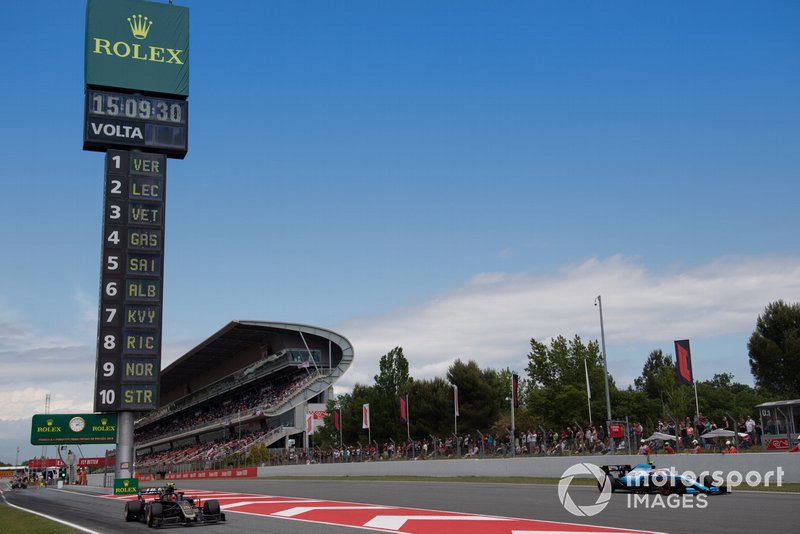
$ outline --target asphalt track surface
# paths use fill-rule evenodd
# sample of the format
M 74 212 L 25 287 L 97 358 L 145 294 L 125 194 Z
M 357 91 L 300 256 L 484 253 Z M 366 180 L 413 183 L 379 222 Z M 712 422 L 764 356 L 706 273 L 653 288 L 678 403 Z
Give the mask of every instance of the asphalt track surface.
M 691 533 L 758 534 L 800 532 L 800 494 L 735 491 L 731 494 L 708 498 L 706 508 L 670 508 L 651 498 L 649 508 L 640 503 L 634 508 L 628 494 L 614 494 L 606 508 L 595 517 L 576 517 L 566 511 L 559 501 L 556 485 L 547 485 L 429 482 L 252 479 L 241 480 L 187 481 L 178 489 L 211 490 L 339 501 L 445 511 L 603 526 L 676 534 Z M 109 499 L 99 494 L 105 490 L 92 488 L 32 489 L 2 492 L 9 503 L 48 514 L 102 533 L 133 532 L 149 532 L 144 524 L 123 522 L 123 502 Z M 202 532 L 301 534 L 366 532 L 362 529 L 272 517 L 248 515 L 228 511 L 225 524 L 201 526 Z M 577 505 L 595 504 L 598 493 L 593 487 L 572 485 L 568 491 Z M 465 525 L 459 532 L 480 532 Z M 7 525 L 0 528 L 4 532 L 12 532 Z

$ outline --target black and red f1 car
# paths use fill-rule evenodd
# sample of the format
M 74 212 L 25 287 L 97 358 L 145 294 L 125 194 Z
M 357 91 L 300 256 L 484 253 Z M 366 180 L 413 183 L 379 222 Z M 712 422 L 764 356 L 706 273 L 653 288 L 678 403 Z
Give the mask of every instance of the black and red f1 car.
M 166 488 L 150 488 L 141 490 L 137 495 L 137 499 L 126 503 L 124 517 L 126 521 L 143 521 L 150 527 L 158 527 L 170 525 L 188 525 L 218 523 L 225 520 L 225 514 L 221 512 L 219 502 L 213 498 L 203 502 L 198 498 L 188 496 L 183 492 L 175 491 L 171 484 Z

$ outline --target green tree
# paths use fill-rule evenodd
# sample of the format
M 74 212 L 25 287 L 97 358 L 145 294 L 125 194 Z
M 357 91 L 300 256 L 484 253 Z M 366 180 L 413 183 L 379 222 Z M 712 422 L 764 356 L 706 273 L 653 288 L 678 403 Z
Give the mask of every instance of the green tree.
M 323 424 L 317 430 L 315 436 L 315 443 L 322 447 L 339 447 L 340 433 L 335 429 L 334 420 L 334 413 L 348 396 L 344 395 L 340 395 L 338 402 L 331 399 L 327 400 L 326 407 L 327 414 L 323 419 Z
M 381 357 L 379 363 L 379 374 L 374 377 L 375 381 L 375 387 L 388 397 L 396 397 L 402 394 L 406 393 L 406 386 L 409 380 L 409 365 L 408 361 L 404 355 L 402 347 L 396 347 Z
M 412 438 L 419 439 L 424 439 L 431 436 L 444 437 L 453 433 L 454 426 L 452 386 L 442 378 L 437 377 L 431 380 L 414 380 L 409 383 L 409 406 Z
M 604 372 L 598 343 L 594 340 L 585 345 L 577 334 L 571 341 L 560 335 L 553 339 L 549 347 L 531 338 L 531 350 L 528 357 L 527 409 L 532 417 L 540 417 L 547 425 L 561 428 L 578 421 L 583 425 L 589 421 L 586 387 L 586 374 L 588 370 L 590 389 L 592 394 L 591 407 L 594 420 L 605 421 L 606 415 Z M 609 376 L 609 387 L 612 394 L 616 390 L 613 377 Z
M 374 387 L 356 384 L 350 394 L 340 395 L 338 403 L 342 410 L 342 436 L 345 445 L 359 443 L 366 444 L 370 433 L 362 427 L 362 410 L 363 404 L 370 404 L 371 417 L 370 422 L 373 427 L 372 436 L 374 440 L 377 436 L 374 430 L 376 418 L 372 410 L 378 396 Z M 333 429 L 332 411 L 325 420 L 325 429 Z
M 672 374 L 674 382 L 675 372 L 675 367 L 670 355 L 664 355 L 661 349 L 652 350 L 644 365 L 641 376 L 634 380 L 635 388 L 639 391 L 643 392 L 652 398 L 663 398 L 662 384 L 659 376 L 662 369 L 667 368 Z
M 500 415 L 500 406 L 504 401 L 498 393 L 499 385 L 499 380 L 495 371 L 491 370 L 481 370 L 475 361 L 471 360 L 466 364 L 458 358 L 449 369 L 447 375 L 448 381 L 458 386 L 459 396 L 459 428 L 465 433 L 479 430 L 485 433 L 493 424 Z
M 647 428 L 646 431 L 651 431 L 659 410 L 659 402 L 648 397 L 644 392 L 629 387 L 625 389 L 613 391 L 611 397 L 613 413 L 611 414 L 616 418 L 623 420 L 627 419 L 631 424 L 638 422 L 642 423 Z
M 715 374 L 711 380 L 703 381 L 697 383 L 699 405 L 701 413 L 713 419 L 717 424 L 721 424 L 722 416 L 730 416 L 734 418 L 744 417 L 753 413 L 756 405 L 767 400 L 757 393 L 755 389 L 747 385 L 735 382 L 733 374 L 727 373 Z
M 661 349 L 652 350 L 644 365 L 642 375 L 634 380 L 636 390 L 644 394 L 646 398 L 644 406 L 647 410 L 639 421 L 643 422 L 666 418 L 673 418 L 680 419 L 693 412 L 691 406 L 693 395 L 691 386 L 677 384 L 675 365 L 670 355 L 665 355 Z
M 788 399 L 800 397 L 800 303 L 788 304 L 781 300 L 768 304 L 763 314 L 758 317 L 755 330 L 748 341 L 749 362 L 756 384 L 768 392 Z
M 412 380 L 409 376 L 409 363 L 404 355 L 402 347 L 395 347 L 379 359 L 379 373 L 374 377 L 375 381 L 373 400 L 370 405 L 371 419 L 371 434 L 373 440 L 384 441 L 390 439 L 404 441 L 407 435 L 405 424 L 400 420 L 399 403 L 399 396 L 408 392 L 408 386 Z

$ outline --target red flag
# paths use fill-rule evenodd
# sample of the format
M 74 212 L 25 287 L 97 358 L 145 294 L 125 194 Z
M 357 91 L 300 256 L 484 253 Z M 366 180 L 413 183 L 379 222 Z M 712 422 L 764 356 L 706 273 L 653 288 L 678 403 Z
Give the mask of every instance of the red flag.
M 678 382 L 681 384 L 693 384 L 693 379 L 690 347 L 689 340 L 680 340 L 674 342 L 675 347 Z
M 365 403 L 362 407 L 362 429 L 370 429 L 370 421 L 369 404 Z
M 454 391 L 454 416 L 457 417 L 460 415 L 459 412 L 459 406 L 458 389 L 457 385 L 453 385 Z
M 336 409 L 333 413 L 333 422 L 335 430 L 338 432 L 341 430 L 341 423 L 340 419 L 341 415 L 341 409 Z
M 400 416 L 402 421 L 407 422 L 408 420 L 408 405 L 407 401 L 408 397 L 407 394 L 399 396 L 400 406 Z

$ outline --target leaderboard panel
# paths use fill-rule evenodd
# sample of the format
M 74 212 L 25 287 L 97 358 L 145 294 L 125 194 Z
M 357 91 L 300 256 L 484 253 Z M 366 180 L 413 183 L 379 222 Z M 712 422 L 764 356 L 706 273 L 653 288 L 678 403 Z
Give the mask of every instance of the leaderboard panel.
M 152 410 L 158 406 L 162 323 L 164 217 L 166 192 L 166 155 L 108 149 L 106 154 L 101 286 L 99 315 L 95 402 L 95 411 L 103 412 Z

